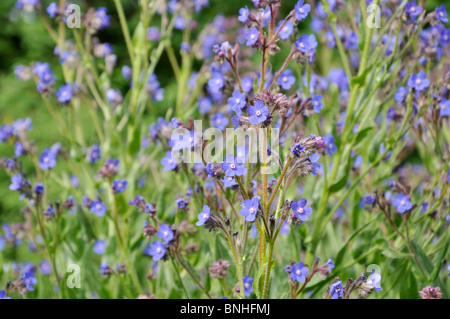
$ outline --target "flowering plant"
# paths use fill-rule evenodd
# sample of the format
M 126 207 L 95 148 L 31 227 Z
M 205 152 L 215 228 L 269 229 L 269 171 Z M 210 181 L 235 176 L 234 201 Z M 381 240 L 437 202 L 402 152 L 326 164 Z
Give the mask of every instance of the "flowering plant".
M 0 127 L 2 150 L 1 166 L 10 177 L 9 191 L 22 200 L 21 222 L 4 224 L 0 244 L 4 272 L 0 280 L 5 287 L 0 296 L 135 298 L 325 298 L 380 297 L 429 298 L 448 297 L 449 280 L 441 273 L 450 244 L 449 225 L 450 72 L 449 53 L 450 32 L 445 4 L 426 11 L 423 1 L 313 1 L 251 0 L 231 16 L 208 16 L 207 10 L 216 4 L 207 0 L 138 0 L 139 20 L 129 24 L 121 1 L 114 0 L 114 12 L 103 7 L 89 9 L 77 16 L 78 9 L 64 0 L 46 5 L 40 0 L 17 0 L 16 10 L 38 13 L 54 44 L 61 71 L 55 74 L 51 61 L 14 66 L 18 81 L 35 81 L 38 93 L 58 132 L 58 142 L 51 145 L 31 140 L 32 119 L 28 117 L 5 123 Z M 123 58 L 116 55 L 111 44 L 102 42 L 102 32 L 117 20 L 127 49 Z M 163 58 L 170 65 L 171 79 L 164 84 L 160 70 Z M 67 273 L 68 265 L 76 265 L 79 272 Z M 198 19 L 205 14 L 207 22 L 200 28 Z M 70 23 L 79 19 L 79 27 L 67 28 Z M 30 254 L 20 247 L 27 240 Z

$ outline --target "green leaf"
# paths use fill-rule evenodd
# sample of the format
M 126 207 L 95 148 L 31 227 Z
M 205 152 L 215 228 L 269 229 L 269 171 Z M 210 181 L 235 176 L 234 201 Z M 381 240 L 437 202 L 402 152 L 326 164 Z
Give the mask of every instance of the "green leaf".
M 433 266 L 430 260 L 426 254 L 420 246 L 413 240 L 411 240 L 411 243 L 418 261 L 420 265 L 425 272 L 430 274 L 433 270 Z M 424 281 L 428 280 L 426 279 L 428 278 L 423 278 Z
M 432 273 L 434 272 L 434 268 L 432 262 L 423 250 L 421 246 L 418 245 L 415 241 L 411 240 L 411 244 L 414 250 L 417 257 L 417 259 L 428 278 L 423 278 L 423 275 L 420 271 L 420 275 L 425 283 L 433 283 L 428 279 L 432 278 Z M 442 293 L 443 293 L 445 298 L 447 298 L 448 294 L 447 290 L 445 285 L 441 279 L 437 277 L 434 281 L 441 289 Z M 448 248 L 448 243 L 447 246 Z M 414 264 L 415 266 L 415 261 Z
M 254 279 L 253 285 L 253 289 L 258 299 L 260 299 L 262 294 L 263 283 L 260 283 L 264 281 L 264 276 L 267 265 L 267 262 L 260 267 Z
M 139 150 L 140 149 L 141 135 L 140 128 L 136 127 L 133 132 L 133 136 L 128 149 L 130 155 L 132 155 L 136 154 Z
M 446 240 L 443 246 L 440 250 L 438 256 L 436 256 L 435 260 L 435 264 L 433 272 L 431 274 L 427 280 L 431 282 L 436 280 L 437 279 L 442 267 L 443 262 L 446 256 L 450 242 L 450 237 L 447 236 Z
M 340 265 L 351 242 L 355 237 L 359 234 L 367 227 L 376 220 L 380 218 L 378 216 L 370 221 L 354 232 L 350 238 L 349 238 L 345 244 L 340 250 L 337 255 L 335 264 L 338 266 L 339 265 Z
M 253 285 L 253 289 L 258 299 L 260 299 L 262 295 L 263 291 L 265 275 L 265 273 L 267 266 L 267 262 L 265 262 L 259 269 L 254 279 Z M 271 270 L 274 266 L 275 266 L 276 262 L 275 260 L 272 260 L 270 267 Z
M 351 168 L 351 153 L 349 150 L 346 161 L 346 164 L 344 168 L 344 173 L 342 177 L 336 182 L 329 187 L 329 193 L 333 193 L 337 192 L 343 188 L 346 184 L 347 183 Z M 334 164 L 338 166 L 338 163 Z
M 374 127 L 372 126 L 368 127 L 367 127 L 359 131 L 356 136 L 354 145 L 356 146 L 357 145 L 363 140 Z

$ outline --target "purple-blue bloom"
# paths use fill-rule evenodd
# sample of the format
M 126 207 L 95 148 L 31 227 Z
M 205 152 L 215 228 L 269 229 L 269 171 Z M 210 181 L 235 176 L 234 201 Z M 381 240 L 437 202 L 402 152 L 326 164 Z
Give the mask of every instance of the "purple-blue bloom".
M 301 52 L 307 53 L 311 53 L 315 52 L 315 50 L 318 44 L 315 35 L 313 34 L 309 35 L 305 34 L 301 36 L 300 36 L 296 42 L 295 43 L 296 48 Z
M 249 14 L 249 10 L 247 6 L 246 6 L 243 8 L 239 9 L 239 15 L 238 20 L 243 23 L 247 21 Z
M 251 199 L 246 199 L 241 205 L 241 207 L 240 214 L 244 217 L 247 222 L 253 222 L 256 218 L 257 213 L 258 211 L 260 199 L 258 196 L 256 196 Z
M 224 131 L 228 125 L 229 121 L 229 120 L 223 113 L 219 112 L 217 113 L 216 113 L 212 116 L 211 121 L 212 126 L 222 131 Z
M 250 115 L 249 120 L 251 124 L 256 125 L 265 121 L 269 115 L 269 111 L 267 106 L 261 101 L 258 101 L 260 100 L 254 102 L 254 106 L 249 106 L 246 112 Z
M 307 16 L 311 9 L 311 6 L 308 4 L 304 4 L 304 2 L 305 1 L 301 0 L 299 1 L 298 1 L 294 8 L 295 12 L 295 16 L 299 22 L 303 20 L 306 19 Z
M 289 90 L 295 82 L 295 78 L 293 75 L 293 74 L 292 70 L 288 69 L 281 73 L 280 76 L 277 82 L 284 90 Z
M 439 115 L 442 117 L 446 116 L 450 116 L 450 100 L 443 99 L 439 104 Z
M 244 34 L 247 41 L 246 44 L 247 46 L 251 46 L 255 44 L 258 41 L 259 35 L 258 29 L 255 27 L 250 28 L 252 29 L 247 30 Z
M 332 284 L 330 288 L 329 294 L 333 299 L 337 299 L 343 296 L 343 290 L 342 281 L 338 280 L 338 281 Z
M 246 103 L 246 96 L 240 92 L 239 91 L 235 91 L 231 94 L 233 95 L 228 99 L 228 103 L 231 107 L 231 108 L 236 114 L 240 116 L 242 113 L 242 109 L 245 107 Z
M 246 276 L 243 278 L 244 294 L 245 296 L 249 297 L 253 291 L 253 287 L 252 286 L 254 279 L 252 277 Z
M 44 149 L 39 158 L 39 161 L 41 169 L 46 170 L 48 170 L 56 166 L 56 154 L 50 150 L 48 149 Z
M 403 213 L 411 209 L 412 208 L 412 204 L 408 196 L 400 193 L 401 194 L 397 194 L 397 195 L 392 201 L 393 206 L 397 208 L 397 210 L 399 213 Z
M 416 90 L 417 91 L 421 91 L 425 89 L 430 85 L 430 81 L 426 78 L 426 73 L 422 71 L 418 73 L 419 74 L 413 73 L 409 78 L 407 83 L 409 87 Z
M 245 166 L 243 162 L 236 160 L 239 158 L 235 158 L 233 154 L 228 154 L 225 158 L 221 165 L 222 170 L 224 171 L 226 176 L 232 177 L 237 176 L 241 176 L 245 174 Z
M 90 211 L 100 217 L 104 216 L 107 210 L 107 208 L 105 204 L 100 200 L 96 200 L 98 201 L 91 201 L 89 207 L 90 205 Z
M 115 180 L 117 181 L 113 181 L 113 183 L 112 188 L 115 194 L 121 193 L 125 191 L 128 184 L 129 183 L 125 180 Z
M 302 221 L 307 221 L 309 216 L 312 214 L 312 208 L 308 206 L 306 206 L 307 202 L 307 200 L 303 198 L 297 201 L 293 201 L 291 204 L 291 208 L 293 211 L 295 215 L 295 217 Z
M 330 134 L 328 134 L 323 137 L 326 146 L 327 152 L 330 156 L 335 152 L 337 151 L 337 147 L 334 143 L 334 137 Z
M 102 240 L 97 240 L 94 244 L 93 249 L 94 253 L 98 254 L 99 255 L 103 255 L 105 253 L 106 247 L 106 241 Z
M 203 211 L 198 214 L 198 221 L 196 222 L 196 226 L 201 226 L 209 219 L 211 215 L 210 212 L 210 208 L 208 205 L 204 205 L 203 207 Z
M 417 5 L 416 0 L 408 2 L 405 6 L 405 13 L 407 16 L 411 16 L 414 20 L 423 10 L 423 9 L 421 6 Z
M 167 151 L 166 153 L 166 157 L 165 157 L 161 159 L 161 163 L 164 167 L 164 171 L 166 171 L 175 170 L 177 167 L 177 163 L 172 159 L 172 155 L 171 151 Z
M 143 252 L 144 254 L 152 256 L 153 261 L 157 262 L 157 261 L 161 260 L 164 256 L 166 251 L 166 247 L 165 246 L 162 242 L 158 241 L 154 241 L 152 244 L 148 244 L 144 250 Z
M 279 32 L 279 35 L 280 39 L 285 40 L 289 38 L 293 32 L 294 28 L 294 24 L 291 22 L 289 21 L 288 20 Z M 284 20 L 281 20 L 278 25 L 278 29 L 281 27 L 284 22 Z
M 323 105 L 321 101 L 322 99 L 322 95 L 314 94 L 311 98 L 311 102 L 313 106 L 313 108 L 316 113 L 320 113 L 320 111 L 323 107 Z
M 397 102 L 397 104 L 401 104 L 405 99 L 408 93 L 408 89 L 402 86 L 400 87 L 399 87 L 394 96 L 394 97 Z
M 292 266 L 290 273 L 290 276 L 291 280 L 295 282 L 295 281 L 300 283 L 305 281 L 306 277 L 307 276 L 309 272 L 308 267 L 302 262 L 298 262 Z
M 448 21 L 446 9 L 446 7 L 443 3 L 443 5 L 438 6 L 435 11 L 436 15 L 436 18 L 443 23 L 447 23 Z
M 160 229 L 157 233 L 157 236 L 161 239 L 167 244 L 174 238 L 173 232 L 170 226 L 166 224 L 162 224 L 160 227 Z

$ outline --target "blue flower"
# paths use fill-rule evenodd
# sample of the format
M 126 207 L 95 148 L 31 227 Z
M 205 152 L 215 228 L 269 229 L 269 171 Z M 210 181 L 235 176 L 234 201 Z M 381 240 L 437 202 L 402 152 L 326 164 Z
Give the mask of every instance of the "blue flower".
M 335 265 L 332 259 L 330 258 L 329 258 L 326 263 L 328 266 L 330 273 L 335 267 Z
M 6 294 L 6 293 L 4 290 L 0 290 L 0 299 L 11 299 L 11 297 L 7 297 Z
M 289 21 L 288 20 L 279 32 L 279 35 L 280 39 L 285 40 L 289 38 L 293 32 L 294 28 L 294 24 L 291 22 Z M 278 29 L 281 27 L 284 22 L 284 20 L 281 20 L 278 25 Z
M 43 213 L 44 215 L 51 216 L 55 213 L 55 208 L 54 210 L 53 204 L 50 203 L 47 208 Z
M 436 11 L 436 18 L 440 21 L 444 23 L 447 23 L 448 21 L 446 9 L 446 7 L 445 5 L 441 5 L 437 7 L 435 13 Z
M 292 152 L 294 155 L 298 155 L 303 152 L 305 151 L 305 147 L 299 142 L 295 144 L 292 147 Z
M 419 74 L 414 73 L 411 75 L 407 82 L 408 86 L 413 89 L 417 91 L 421 91 L 428 87 L 430 83 L 430 82 L 426 77 L 426 73 L 422 71 L 418 73 Z
M 307 200 L 303 198 L 299 200 L 297 201 L 299 202 L 293 201 L 291 204 L 291 209 L 292 209 L 294 213 L 296 218 L 300 219 L 302 221 L 307 221 L 309 216 L 312 214 L 312 208 L 308 206 L 306 206 L 307 202 Z
M 115 194 L 121 193 L 125 191 L 128 184 L 129 183 L 125 180 L 116 180 L 118 181 L 113 181 L 113 183 L 112 188 Z
M 121 92 L 119 89 L 115 89 L 111 88 L 107 90 L 106 94 L 106 98 L 108 102 L 109 103 L 113 106 L 117 106 L 118 105 L 123 101 L 123 97 Z
M 48 261 L 44 260 L 43 259 L 39 265 L 40 270 L 42 275 L 46 275 L 47 276 L 51 274 L 51 265 Z
M 152 256 L 153 261 L 157 262 L 157 261 L 161 260 L 164 256 L 166 251 L 166 247 L 165 246 L 162 242 L 158 241 L 154 241 L 152 244 L 148 244 L 144 250 L 143 252 L 144 254 Z
M 205 114 L 212 108 L 212 104 L 210 99 L 206 97 L 202 97 L 198 99 L 198 107 L 201 114 Z
M 330 156 L 335 152 L 337 151 L 337 148 L 335 144 L 334 143 L 334 137 L 330 134 L 328 134 L 323 137 L 326 147 L 327 151 Z
M 36 183 L 35 189 L 34 189 L 36 194 L 44 194 L 44 185 L 41 183 Z
M 173 240 L 174 236 L 172 231 L 170 227 L 166 224 L 162 224 L 160 227 L 160 229 L 157 233 L 157 236 L 161 239 L 167 244 L 172 240 Z
M 24 283 L 26 286 L 27 290 L 32 291 L 34 291 L 34 287 L 37 283 L 37 279 L 35 278 L 36 270 L 36 269 L 32 264 L 26 263 L 23 268 L 23 271 L 20 278 Z
M 246 99 L 245 95 L 238 91 L 234 91 L 232 95 L 233 96 L 228 99 L 228 104 L 230 105 L 232 110 L 238 115 L 240 116 L 242 113 L 242 109 L 245 107 L 246 103 Z
M 291 267 L 290 276 L 291 280 L 295 282 L 295 281 L 300 283 L 305 281 L 306 277 L 307 276 L 309 272 L 308 267 L 305 266 L 303 262 L 298 262 Z
M 196 226 L 202 226 L 208 219 L 209 221 L 210 216 L 211 216 L 210 212 L 210 208 L 208 205 L 204 205 L 203 207 L 203 211 L 202 212 L 198 214 L 198 221 L 196 222 Z
M 95 145 L 92 145 L 88 153 L 89 162 L 92 164 L 93 164 L 99 160 L 100 158 L 101 160 L 101 152 L 100 148 L 98 144 L 93 144 Z
M 249 222 L 253 222 L 255 220 L 258 210 L 259 206 L 260 198 L 259 196 L 256 196 L 251 199 L 247 199 L 241 204 L 242 208 L 241 208 L 240 213 L 244 218 L 245 216 L 245 220 Z
M 343 292 L 342 281 L 338 281 L 332 284 L 330 289 L 329 294 L 333 299 L 337 299 L 343 296 Z
M 251 124 L 255 125 L 264 122 L 267 118 L 269 114 L 269 111 L 267 106 L 261 101 L 255 101 L 254 106 L 249 106 L 246 112 L 250 115 L 249 120 Z
M 98 7 L 100 8 L 97 8 L 96 16 L 99 20 L 99 30 L 101 30 L 108 27 L 110 24 L 110 17 L 111 16 L 107 15 L 107 8 L 103 7 Z
M 13 191 L 18 190 L 20 190 L 25 184 L 25 182 L 21 173 L 18 173 L 18 174 L 11 177 L 11 183 L 9 187 L 9 189 Z
M 252 90 L 253 86 L 253 80 L 251 78 L 247 77 L 243 77 L 241 81 L 242 88 L 245 93 L 249 93 Z
M 293 75 L 293 74 L 292 70 L 288 69 L 281 73 L 280 76 L 277 82 L 284 90 L 289 90 L 295 82 L 295 78 Z
M 401 194 L 397 194 L 396 198 L 392 200 L 392 203 L 394 207 L 396 207 L 398 212 L 400 213 L 404 213 L 404 212 L 409 210 L 412 208 L 412 204 L 410 201 L 408 196 L 400 193 Z
M 224 80 L 223 75 L 217 72 L 214 72 L 211 79 L 209 80 L 208 81 L 208 89 L 212 91 L 210 92 L 217 93 L 224 87 Z
M 124 80 L 129 81 L 131 80 L 132 74 L 132 70 L 128 65 L 124 65 L 121 70 L 122 75 L 124 79 Z
M 177 207 L 180 209 L 185 209 L 187 205 L 188 202 L 182 197 L 178 197 L 180 198 L 177 198 L 175 202 L 176 202 Z
M 295 6 L 295 16 L 299 22 L 300 21 L 304 20 L 307 17 L 309 12 L 310 12 L 311 8 L 309 4 L 304 4 L 304 2 L 303 0 L 299 0 Z
M 395 100 L 396 100 L 398 105 L 400 105 L 405 99 L 408 93 L 408 89 L 402 86 L 400 87 L 399 87 L 394 96 Z
M 314 94 L 316 95 L 312 95 L 311 100 L 313 107 L 313 108 L 316 113 L 320 113 L 320 111 L 323 107 L 323 105 L 321 101 L 322 99 L 322 95 L 318 95 Z
M 56 154 L 50 150 L 48 149 L 44 149 L 39 158 L 39 161 L 41 169 L 46 170 L 53 168 L 55 165 L 56 167 Z
M 64 103 L 69 102 L 72 98 L 73 94 L 72 90 L 72 86 L 71 84 L 68 84 L 60 86 L 59 90 L 56 91 L 56 96 L 59 102 Z
M 225 188 L 233 187 L 234 186 L 238 185 L 236 181 L 235 181 L 233 177 L 224 176 L 222 180 L 221 180 L 223 183 Z
M 167 151 L 166 153 L 166 157 L 165 157 L 161 159 L 161 163 L 164 167 L 164 171 L 166 171 L 175 170 L 177 167 L 177 163 L 172 159 L 172 155 L 171 151 Z
M 424 9 L 420 6 L 416 4 L 416 1 L 409 1 L 405 6 L 405 13 L 407 16 L 411 16 L 413 18 L 417 17 L 423 10 Z
M 252 292 L 253 292 L 253 288 L 252 286 L 254 279 L 252 277 L 246 276 L 243 278 L 244 294 L 245 296 L 249 297 Z
M 46 10 L 50 17 L 50 18 L 54 18 L 57 15 L 58 11 L 58 5 L 54 2 L 52 2 L 47 8 Z
M 247 21 L 249 14 L 249 10 L 247 6 L 246 6 L 243 8 L 239 9 L 239 15 L 238 20 L 243 23 Z
M 257 28 L 255 27 L 250 28 L 252 29 L 247 30 L 244 34 L 246 40 L 247 40 L 246 44 L 247 46 L 251 46 L 255 44 L 258 41 L 259 37 L 259 33 Z
M 380 285 L 381 279 L 381 275 L 375 273 L 375 269 L 373 269 L 369 278 L 368 278 L 371 282 L 372 285 L 376 292 L 380 292 L 382 289 L 382 287 Z
M 318 43 L 314 34 L 309 35 L 305 34 L 298 39 L 295 43 L 296 48 L 301 52 L 308 53 L 314 53 Z
M 107 208 L 105 204 L 100 200 L 96 200 L 98 201 L 91 201 L 89 205 L 90 209 L 90 211 L 100 217 L 104 216 L 107 210 Z
M 147 30 L 147 39 L 150 41 L 160 41 L 161 37 L 161 33 L 159 29 L 156 27 L 149 27 Z
M 375 201 L 375 197 L 371 195 L 367 194 L 366 194 L 364 198 L 365 205 L 366 204 L 370 205 L 373 204 Z
M 225 158 L 221 165 L 222 170 L 224 171 L 226 176 L 231 177 L 237 176 L 241 176 L 245 174 L 245 165 L 241 161 L 237 161 L 237 157 L 236 159 L 233 154 L 228 154 Z
M 450 100 L 443 99 L 439 104 L 440 116 L 442 117 L 446 116 L 450 116 Z
M 228 125 L 229 121 L 229 120 L 223 113 L 219 112 L 213 115 L 211 121 L 212 126 L 222 131 L 224 131 Z
M 106 241 L 102 240 L 97 240 L 94 244 L 93 249 L 94 253 L 98 254 L 99 255 L 103 255 L 105 253 L 106 247 Z
M 14 153 L 16 157 L 18 157 L 22 156 L 25 152 L 25 150 L 23 144 L 20 142 L 16 142 L 14 146 Z

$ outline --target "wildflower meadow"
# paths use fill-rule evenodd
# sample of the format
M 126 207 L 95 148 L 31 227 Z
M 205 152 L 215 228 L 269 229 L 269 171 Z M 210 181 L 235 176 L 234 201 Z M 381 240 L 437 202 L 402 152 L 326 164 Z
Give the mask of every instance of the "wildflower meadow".
M 447 299 L 450 295 L 450 23 L 445 0 L 104 0 L 96 1 L 44 0 L 5 0 L 0 5 L 2 21 L 0 53 L 0 127 L 0 299 Z

